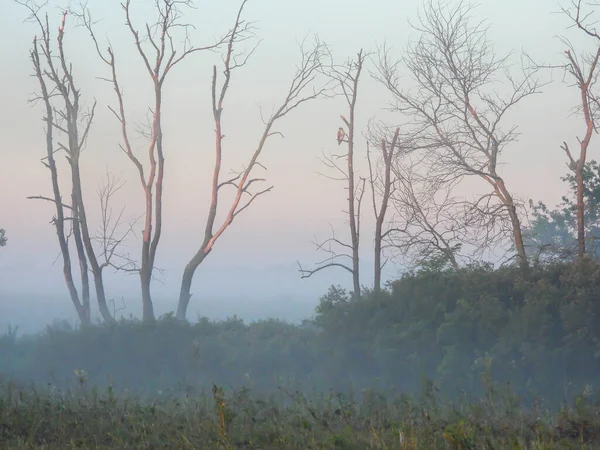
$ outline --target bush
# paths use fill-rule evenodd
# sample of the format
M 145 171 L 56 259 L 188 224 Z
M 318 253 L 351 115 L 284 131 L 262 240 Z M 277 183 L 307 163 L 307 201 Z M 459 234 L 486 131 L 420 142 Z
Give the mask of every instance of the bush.
M 482 372 L 524 398 L 538 394 L 556 405 L 590 385 L 594 390 L 600 367 L 600 266 L 591 260 L 579 263 L 540 265 L 525 271 L 515 267 L 497 269 L 484 265 L 470 266 L 459 273 L 427 269 L 408 274 L 389 284 L 388 289 L 380 294 L 367 293 L 356 300 L 340 287 L 332 288 L 321 300 L 314 319 L 298 326 L 275 320 L 265 320 L 247 324 L 235 317 L 218 323 L 203 318 L 194 324 L 182 324 L 169 315 L 152 325 L 124 320 L 114 326 L 98 326 L 76 329 L 56 323 L 38 336 L 16 338 L 13 332 L 0 339 L 0 374 L 10 379 L 65 387 L 75 378 L 73 370 L 85 370 L 90 384 L 122 391 L 126 389 L 149 395 L 183 386 L 209 390 L 212 382 L 229 387 L 250 386 L 254 391 L 267 394 L 276 386 L 292 388 L 305 393 L 379 388 L 389 392 L 419 392 L 428 379 L 443 397 L 454 399 L 463 394 L 477 399 L 487 388 L 481 377 Z

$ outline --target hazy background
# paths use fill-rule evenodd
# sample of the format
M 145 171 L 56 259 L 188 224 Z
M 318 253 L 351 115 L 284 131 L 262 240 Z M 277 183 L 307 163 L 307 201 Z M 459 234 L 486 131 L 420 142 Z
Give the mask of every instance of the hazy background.
M 217 243 L 213 252 L 196 273 L 188 316 L 204 315 L 215 318 L 236 314 L 244 318 L 279 317 L 294 321 L 310 315 L 319 297 L 331 283 L 350 287 L 351 278 L 341 270 L 324 271 L 307 280 L 300 280 L 295 260 L 307 266 L 323 258 L 310 243 L 314 236 L 328 238 L 330 222 L 341 234 L 347 232 L 342 212 L 346 195 L 342 185 L 317 175 L 320 154 L 336 148 L 335 133 L 346 107 L 342 99 L 311 102 L 277 124 L 286 139 L 272 138 L 263 152 L 262 162 L 268 167 L 267 178 L 276 188 L 239 216 Z M 54 229 L 50 222 L 54 205 L 25 198 L 30 195 L 49 195 L 49 172 L 38 162 L 45 153 L 41 106 L 27 103 L 37 88 L 28 54 L 37 27 L 24 21 L 28 11 L 10 0 L 2 0 L 0 52 L 2 63 L 0 74 L 0 135 L 2 139 L 0 166 L 0 227 L 7 229 L 8 245 L 0 251 L 0 328 L 9 323 L 32 331 L 58 317 L 74 317 L 61 272 Z M 260 106 L 267 113 L 282 100 L 299 57 L 297 41 L 308 33 L 316 33 L 330 45 L 339 63 L 362 48 L 373 49 L 387 41 L 398 56 L 413 35 L 407 20 L 416 18 L 419 0 L 321 1 L 250 0 L 245 17 L 258 22 L 261 44 L 247 66 L 235 73 L 224 109 L 225 173 L 244 164 L 262 132 Z M 202 239 L 213 161 L 214 126 L 210 106 L 210 77 L 213 64 L 221 62 L 219 53 L 201 53 L 184 61 L 169 77 L 164 91 L 164 127 L 166 162 L 163 236 L 155 264 L 164 271 L 153 285 L 157 315 L 174 310 L 182 270 Z M 573 89 L 557 82 L 516 109 L 509 119 L 520 126 L 521 139 L 505 151 L 503 173 L 509 188 L 520 196 L 554 204 L 566 190 L 559 178 L 566 172 L 565 156 L 558 146 L 565 140 L 574 144 L 580 123 L 568 116 L 578 97 Z M 98 224 L 97 189 L 107 167 L 129 182 L 115 199 L 114 208 L 127 207 L 127 219 L 142 213 L 142 192 L 132 164 L 119 149 L 120 135 L 117 122 L 105 106 L 115 102 L 111 86 L 95 77 L 105 76 L 107 67 L 100 63 L 87 33 L 69 18 L 66 29 L 66 48 L 86 105 L 98 100 L 97 115 L 82 162 L 86 202 L 91 222 Z M 515 51 L 515 64 L 522 48 L 541 61 L 561 63 L 564 46 L 555 36 L 564 33 L 569 21 L 558 13 L 559 1 L 535 0 L 482 1 L 476 15 L 489 21 L 490 38 L 499 54 Z M 124 21 L 118 0 L 89 2 L 99 38 L 109 37 L 115 49 L 130 122 L 144 122 L 150 84 Z M 191 41 L 199 46 L 208 43 L 231 27 L 240 1 L 196 1 L 198 8 L 188 13 L 187 21 L 197 26 Z M 111 273 L 106 280 L 108 295 L 120 307 L 122 298 L 128 308 L 121 313 L 139 313 L 138 276 Z M 380 114 L 389 96 L 367 75 L 359 98 L 357 123 L 361 133 L 370 118 Z M 371 208 L 367 207 L 364 215 L 362 283 L 371 285 Z M 152 1 L 131 1 L 136 29 L 152 19 Z M 52 31 L 59 26 L 62 2 L 50 1 L 49 10 Z M 401 267 L 389 265 L 384 278 L 395 277 Z M 590 159 L 598 159 L 596 144 L 592 144 Z M 565 32 L 578 45 L 582 36 Z M 132 241 L 131 252 L 137 256 L 139 245 Z M 138 151 L 144 151 L 143 140 L 137 137 Z M 364 169 L 364 155 L 359 153 L 360 166 Z

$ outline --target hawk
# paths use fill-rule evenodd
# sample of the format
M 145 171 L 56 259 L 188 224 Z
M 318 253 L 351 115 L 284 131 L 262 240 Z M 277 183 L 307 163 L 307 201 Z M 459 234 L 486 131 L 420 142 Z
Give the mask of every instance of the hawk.
M 337 138 L 338 144 L 339 145 L 342 143 L 345 137 L 345 133 L 342 127 L 339 127 L 337 134 Z

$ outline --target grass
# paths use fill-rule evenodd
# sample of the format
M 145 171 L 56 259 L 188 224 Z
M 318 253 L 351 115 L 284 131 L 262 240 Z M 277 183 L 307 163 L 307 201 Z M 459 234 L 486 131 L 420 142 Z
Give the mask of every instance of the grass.
M 278 387 L 271 396 L 256 397 L 247 389 L 227 392 L 216 386 L 209 392 L 176 396 L 164 391 L 152 399 L 136 396 L 116 395 L 112 389 L 101 392 L 87 386 L 84 377 L 77 373 L 81 384 L 66 392 L 61 392 L 50 386 L 41 388 L 20 386 L 9 382 L 0 384 L 0 449 L 162 449 L 166 448 L 195 449 L 439 449 L 600 449 L 600 420 L 597 405 L 586 392 L 571 405 L 554 412 L 546 410 L 539 402 L 526 409 L 509 393 L 500 393 L 491 388 L 485 397 L 474 403 L 445 404 L 436 399 L 435 392 L 430 385 L 418 399 L 401 396 L 392 398 L 367 389 L 354 395 L 318 394 L 309 397 Z

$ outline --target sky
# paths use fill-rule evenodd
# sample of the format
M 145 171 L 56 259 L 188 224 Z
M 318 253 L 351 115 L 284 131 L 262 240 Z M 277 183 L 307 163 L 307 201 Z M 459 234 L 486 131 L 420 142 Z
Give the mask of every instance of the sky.
M 330 284 L 352 285 L 349 275 L 341 270 L 324 271 L 309 279 L 300 280 L 296 260 L 308 266 L 322 258 L 311 241 L 328 237 L 331 223 L 339 233 L 347 232 L 343 211 L 346 195 L 342 185 L 319 175 L 321 152 L 335 151 L 339 115 L 347 112 L 342 98 L 308 102 L 276 125 L 285 138 L 275 137 L 267 143 L 261 161 L 269 169 L 264 175 L 275 190 L 257 200 L 250 209 L 241 214 L 221 238 L 195 277 L 190 315 L 215 313 L 215 302 L 229 302 L 227 312 L 261 310 L 267 315 L 286 305 L 307 315 Z M 0 134 L 2 138 L 0 170 L 0 227 L 6 229 L 10 244 L 0 250 L 0 316 L 25 321 L 31 309 L 41 308 L 40 321 L 70 307 L 57 258 L 59 249 L 51 221 L 53 204 L 25 199 L 29 196 L 51 194 L 49 174 L 39 161 L 45 152 L 41 105 L 28 102 L 37 89 L 28 53 L 37 28 L 26 21 L 27 11 L 12 0 L 2 0 L 0 52 L 4 62 L 0 77 Z M 260 111 L 270 111 L 286 93 L 300 55 L 297 42 L 305 36 L 316 34 L 330 46 L 336 60 L 342 62 L 362 48 L 372 51 L 386 42 L 398 58 L 416 32 L 410 28 L 421 2 L 416 0 L 324 1 L 249 0 L 244 17 L 256 23 L 260 45 L 247 66 L 235 73 L 224 109 L 225 174 L 244 165 L 262 133 Z M 214 129 L 210 101 L 211 65 L 220 63 L 220 53 L 198 53 L 175 68 L 164 89 L 164 131 L 166 162 L 163 235 L 157 258 L 160 282 L 153 283 L 158 312 L 173 310 L 182 270 L 201 242 L 209 201 L 210 176 L 214 159 Z M 576 136 L 583 131 L 580 122 L 569 114 L 577 99 L 576 90 L 557 79 L 543 93 L 525 101 L 508 118 L 519 127 L 520 139 L 505 151 L 502 172 L 510 189 L 522 198 L 557 203 L 565 188 L 560 178 L 566 172 L 565 157 L 559 146 L 564 140 L 576 145 Z M 99 224 L 97 189 L 107 168 L 127 183 L 115 199 L 115 209 L 125 208 L 127 219 L 142 214 L 142 192 L 132 164 L 119 149 L 119 125 L 106 106 L 115 104 L 114 92 L 100 77 L 107 76 L 107 67 L 99 61 L 88 34 L 67 18 L 65 45 L 86 105 L 98 101 L 97 114 L 82 161 L 84 192 L 91 223 Z M 561 63 L 565 47 L 556 36 L 565 34 L 574 44 L 586 47 L 589 42 L 569 29 L 558 0 L 482 0 L 474 14 L 490 25 L 489 37 L 498 53 L 527 51 L 539 61 Z M 88 2 L 102 44 L 109 38 L 116 51 L 130 122 L 143 122 L 150 103 L 150 82 L 125 24 L 118 0 L 92 0 Z M 240 1 L 222 0 L 213 2 L 199 1 L 185 19 L 196 27 L 190 37 L 196 45 L 208 44 L 231 27 Z M 357 116 L 358 132 L 365 132 L 368 119 L 389 116 L 383 109 L 391 97 L 368 74 L 362 83 Z M 110 273 L 106 282 L 109 298 L 127 297 L 128 312 L 137 312 L 138 277 Z M 365 214 L 363 236 L 363 284 L 370 286 L 372 216 Z M 151 1 L 133 0 L 132 15 L 137 29 L 152 19 Z M 51 0 L 47 9 L 52 31 L 58 27 L 64 3 Z M 389 264 L 385 276 L 392 279 L 401 268 Z M 365 173 L 365 156 L 357 155 L 357 165 Z M 593 141 L 589 158 L 600 158 Z M 142 139 L 136 139 L 138 152 L 144 151 Z M 133 242 L 130 250 L 134 255 L 140 248 Z M 411 86 L 409 77 L 402 81 Z

